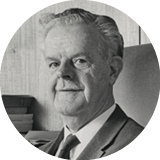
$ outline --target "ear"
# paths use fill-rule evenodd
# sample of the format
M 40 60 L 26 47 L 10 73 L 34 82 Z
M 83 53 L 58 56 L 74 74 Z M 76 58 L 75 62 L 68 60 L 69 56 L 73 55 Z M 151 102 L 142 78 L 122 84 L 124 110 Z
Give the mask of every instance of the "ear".
M 113 56 L 111 61 L 110 64 L 110 84 L 113 85 L 116 81 L 119 75 L 123 68 L 123 59 L 119 56 Z

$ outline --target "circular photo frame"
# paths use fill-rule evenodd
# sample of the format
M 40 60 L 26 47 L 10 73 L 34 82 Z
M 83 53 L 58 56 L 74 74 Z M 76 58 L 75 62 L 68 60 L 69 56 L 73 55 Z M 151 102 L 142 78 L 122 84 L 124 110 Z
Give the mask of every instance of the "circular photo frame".
M 84 0 L 74 0 L 55 4 L 41 10 L 35 14 L 22 24 L 11 39 L 6 49 L 1 66 L 1 91 L 3 104 L 9 121 L 21 135 L 22 139 L 29 141 L 27 145 L 34 146 L 39 149 L 50 155 L 66 159 L 77 159 L 77 160 L 105 158 L 122 149 L 132 142 L 143 130 L 150 120 L 157 104 L 159 93 L 159 80 L 160 80 L 158 59 L 154 47 L 144 31 L 136 22 L 124 13 L 117 9 L 106 4 Z M 74 139 L 68 142 L 68 135 L 73 134 Z M 64 153 L 60 153 L 62 149 Z

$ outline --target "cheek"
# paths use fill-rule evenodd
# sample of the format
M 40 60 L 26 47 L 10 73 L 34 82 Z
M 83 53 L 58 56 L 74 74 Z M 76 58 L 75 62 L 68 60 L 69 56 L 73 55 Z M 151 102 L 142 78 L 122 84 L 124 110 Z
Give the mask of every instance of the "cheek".
M 49 79 L 48 83 L 48 87 L 49 95 L 53 96 L 54 93 L 55 95 L 55 87 L 57 82 L 57 78 L 55 76 L 51 76 Z
M 102 69 L 101 71 L 98 67 L 92 66 L 94 67 L 90 68 L 84 72 L 83 76 L 83 80 L 84 79 L 86 84 L 88 85 L 86 86 L 91 86 L 92 89 L 94 86 L 98 86 L 96 85 L 100 83 L 100 81 L 104 78 L 103 75 L 105 74 L 102 74 Z
M 96 91 L 95 86 L 97 86 L 97 82 L 95 77 L 93 73 L 92 74 L 91 70 L 88 70 L 84 72 L 79 76 L 80 78 L 81 83 L 83 84 L 85 88 L 84 92 L 84 96 L 87 102 L 89 102 L 94 92 Z
M 100 90 L 104 90 L 105 87 L 107 87 L 109 80 L 109 71 L 107 69 L 103 68 L 101 70 L 98 68 L 94 67 L 94 68 L 86 70 L 81 76 L 81 80 L 84 86 L 85 86 L 85 90 L 84 93 L 87 101 L 91 101 L 89 100 L 95 96 L 95 95 L 100 94 L 98 93 L 102 91 Z

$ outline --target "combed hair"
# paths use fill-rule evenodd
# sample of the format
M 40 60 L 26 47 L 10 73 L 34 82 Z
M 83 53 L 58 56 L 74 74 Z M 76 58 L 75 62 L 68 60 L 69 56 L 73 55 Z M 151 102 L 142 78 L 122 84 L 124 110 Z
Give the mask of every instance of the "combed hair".
M 45 38 L 50 30 L 56 26 L 59 26 L 70 25 L 74 23 L 84 23 L 87 25 L 93 25 L 99 32 L 100 33 L 103 45 L 103 48 L 101 45 L 101 52 L 106 53 L 106 48 L 113 56 L 115 55 L 119 55 L 117 56 L 123 57 L 123 54 L 124 44 L 122 35 L 120 34 L 117 26 L 114 20 L 111 18 L 107 16 L 105 16 L 93 14 L 88 11 L 82 9 L 76 8 L 71 8 L 73 9 L 68 9 L 63 12 L 58 14 L 50 13 L 51 12 L 43 14 L 39 20 L 40 25 L 41 23 L 42 29 L 42 34 L 43 38 Z

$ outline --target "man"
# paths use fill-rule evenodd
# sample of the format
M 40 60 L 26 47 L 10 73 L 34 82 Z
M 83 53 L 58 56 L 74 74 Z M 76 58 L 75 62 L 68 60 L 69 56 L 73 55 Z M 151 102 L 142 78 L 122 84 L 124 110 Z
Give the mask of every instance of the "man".
M 96 15 L 81 9 L 70 9 L 56 15 L 52 13 L 46 14 L 39 20 L 42 25 L 44 42 L 42 47 L 45 59 L 51 74 L 49 82 L 49 95 L 56 110 L 61 116 L 63 121 L 64 127 L 58 136 L 52 141 L 40 147 L 40 149 L 50 154 L 64 159 L 81 160 L 87 160 L 99 158 L 114 153 L 129 144 L 133 139 L 139 135 L 143 128 L 133 120 L 126 115 L 115 102 L 113 94 L 113 86 L 123 67 L 123 39 L 114 20 L 109 17 Z M 71 134 L 74 140 L 68 141 L 68 136 Z

